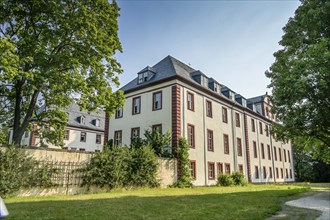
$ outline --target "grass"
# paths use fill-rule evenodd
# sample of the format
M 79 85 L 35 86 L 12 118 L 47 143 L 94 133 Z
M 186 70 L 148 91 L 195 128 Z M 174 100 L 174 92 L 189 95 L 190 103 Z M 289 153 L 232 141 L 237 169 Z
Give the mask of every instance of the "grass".
M 5 199 L 6 204 L 10 214 L 6 219 L 96 219 L 205 219 L 265 219 L 280 210 L 283 199 L 307 191 L 306 187 L 289 185 L 251 185 L 247 187 L 198 187 L 190 189 L 178 189 L 174 188 L 160 189 L 140 189 L 127 191 L 123 190 L 119 190 L 107 193 L 66 196 L 32 197 L 16 197 Z

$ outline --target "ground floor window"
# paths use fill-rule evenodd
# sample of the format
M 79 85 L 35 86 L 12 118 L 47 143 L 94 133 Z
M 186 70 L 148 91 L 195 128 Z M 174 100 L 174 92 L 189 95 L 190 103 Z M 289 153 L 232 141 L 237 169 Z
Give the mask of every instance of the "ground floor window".
M 208 179 L 210 180 L 214 180 L 215 178 L 215 164 L 212 162 L 208 162 Z

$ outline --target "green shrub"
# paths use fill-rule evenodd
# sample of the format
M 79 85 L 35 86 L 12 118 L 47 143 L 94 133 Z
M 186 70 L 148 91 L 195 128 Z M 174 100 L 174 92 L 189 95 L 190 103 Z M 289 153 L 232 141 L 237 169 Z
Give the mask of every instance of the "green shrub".
M 224 186 L 230 186 L 234 184 L 234 181 L 232 177 L 228 174 L 222 174 L 218 175 L 217 181 L 217 185 Z
M 247 185 L 248 182 L 247 181 L 245 178 L 243 173 L 239 172 L 233 172 L 231 175 L 232 178 L 234 182 L 234 185 L 240 185 L 244 186 Z
M 143 140 L 143 144 L 151 146 L 157 156 L 162 157 L 171 157 L 173 156 L 170 151 L 171 147 L 172 136 L 170 130 L 169 130 L 164 134 L 161 133 L 154 129 L 152 131 L 148 130 L 145 130 L 144 137 L 145 135 L 145 139 Z

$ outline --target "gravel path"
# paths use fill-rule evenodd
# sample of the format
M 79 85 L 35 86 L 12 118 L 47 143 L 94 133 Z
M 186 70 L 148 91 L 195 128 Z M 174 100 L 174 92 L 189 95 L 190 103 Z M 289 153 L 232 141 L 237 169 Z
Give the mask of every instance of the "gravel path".
M 317 210 L 322 211 L 322 215 L 316 219 L 319 220 L 330 220 L 330 191 L 324 191 L 317 193 L 310 196 L 300 198 L 300 199 L 295 200 L 286 202 L 285 204 L 291 206 L 299 207 L 302 208 L 313 209 Z

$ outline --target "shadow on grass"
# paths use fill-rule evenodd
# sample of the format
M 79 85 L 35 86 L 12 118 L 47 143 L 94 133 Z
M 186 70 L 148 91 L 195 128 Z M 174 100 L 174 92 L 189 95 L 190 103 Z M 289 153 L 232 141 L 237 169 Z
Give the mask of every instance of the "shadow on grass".
M 8 203 L 7 207 L 10 213 L 8 219 L 90 219 L 150 219 L 263 219 L 275 213 L 280 209 L 283 197 L 291 196 L 302 191 L 301 189 L 293 189 L 291 190 L 269 190 L 253 192 L 241 192 L 217 194 L 193 195 L 171 196 L 150 196 L 148 197 L 130 196 L 115 198 L 80 200 L 34 201 L 14 203 Z

